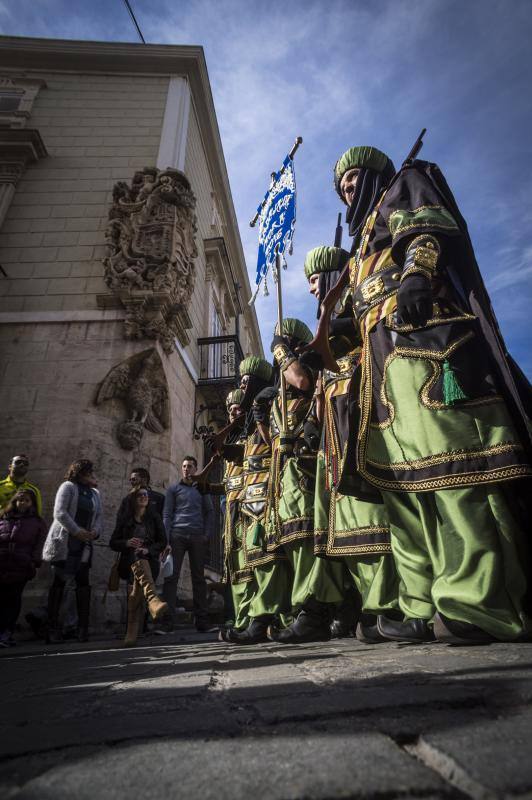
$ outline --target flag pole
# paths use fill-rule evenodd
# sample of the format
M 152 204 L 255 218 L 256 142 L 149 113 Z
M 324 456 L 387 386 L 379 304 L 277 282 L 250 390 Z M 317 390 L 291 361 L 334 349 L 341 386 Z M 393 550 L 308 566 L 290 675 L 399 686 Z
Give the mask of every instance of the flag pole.
M 277 245 L 275 259 L 275 273 L 274 277 L 277 289 L 277 297 L 278 327 L 279 335 L 282 336 L 283 313 L 282 302 L 281 271 L 282 267 L 280 254 Z M 284 374 L 280 369 L 280 388 L 281 410 L 281 414 L 283 433 L 287 433 L 288 427 L 287 400 L 286 391 L 286 383 Z

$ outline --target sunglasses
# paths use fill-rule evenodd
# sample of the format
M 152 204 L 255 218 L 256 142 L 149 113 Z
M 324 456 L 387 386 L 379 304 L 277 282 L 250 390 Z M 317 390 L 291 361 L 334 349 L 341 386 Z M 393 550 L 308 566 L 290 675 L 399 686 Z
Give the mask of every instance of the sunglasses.
M 137 497 L 147 497 L 149 496 L 148 492 L 144 491 L 141 491 L 137 493 Z

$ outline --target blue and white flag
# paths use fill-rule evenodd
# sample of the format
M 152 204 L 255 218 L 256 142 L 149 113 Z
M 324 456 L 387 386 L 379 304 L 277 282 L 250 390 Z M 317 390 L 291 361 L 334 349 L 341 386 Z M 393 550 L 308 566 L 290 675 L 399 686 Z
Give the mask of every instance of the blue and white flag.
M 269 268 L 275 264 L 276 250 L 282 255 L 291 247 L 294 232 L 296 217 L 296 189 L 294 163 L 292 158 L 288 155 L 285 159 L 281 170 L 275 175 L 272 184 L 261 205 L 257 210 L 259 217 L 259 245 L 256 277 L 257 292 L 261 282 L 266 278 Z M 256 298 L 256 291 L 251 303 Z

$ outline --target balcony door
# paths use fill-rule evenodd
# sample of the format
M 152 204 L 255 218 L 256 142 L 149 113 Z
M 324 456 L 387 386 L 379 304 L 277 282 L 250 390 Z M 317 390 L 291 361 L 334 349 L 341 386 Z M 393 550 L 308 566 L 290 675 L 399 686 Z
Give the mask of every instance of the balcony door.
M 215 342 L 209 349 L 209 375 L 213 378 L 221 378 L 225 376 L 227 367 L 224 365 L 223 352 L 223 344 L 219 342 Z M 224 335 L 222 320 L 213 302 L 211 308 L 211 329 L 210 333 L 211 337 L 220 337 Z

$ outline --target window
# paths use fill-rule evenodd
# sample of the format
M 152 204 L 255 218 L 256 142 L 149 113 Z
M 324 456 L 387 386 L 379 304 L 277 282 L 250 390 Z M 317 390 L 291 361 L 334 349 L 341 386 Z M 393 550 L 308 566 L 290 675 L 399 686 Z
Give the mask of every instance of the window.
M 5 91 L 0 90 L 0 112 L 12 112 L 18 110 L 21 101 L 24 93 L 25 92 Z

